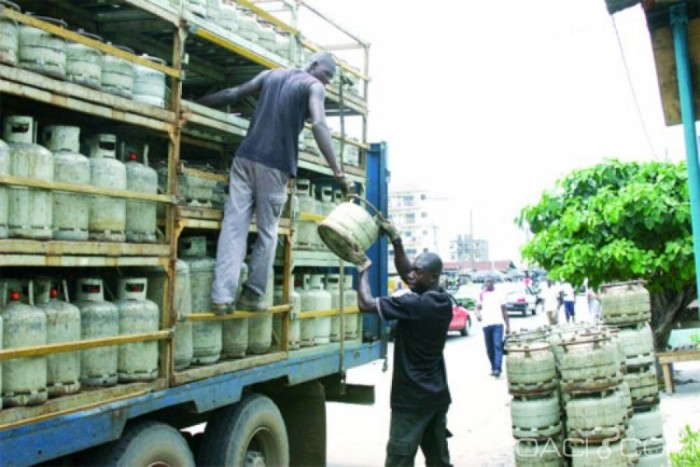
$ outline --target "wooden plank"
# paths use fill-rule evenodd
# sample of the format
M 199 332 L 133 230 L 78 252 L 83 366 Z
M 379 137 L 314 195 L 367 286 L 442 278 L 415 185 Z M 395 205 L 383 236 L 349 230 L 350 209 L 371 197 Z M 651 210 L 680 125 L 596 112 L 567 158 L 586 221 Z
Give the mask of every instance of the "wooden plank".
M 74 83 L 59 80 L 31 71 L 0 64 L 0 77 L 25 85 L 72 97 L 121 110 L 142 115 L 165 122 L 176 123 L 176 118 L 174 112 L 158 107 L 136 102 L 130 99 L 93 89 Z
M 52 93 L 5 80 L 0 78 L 0 94 L 5 93 L 27 98 L 59 107 L 108 119 L 120 121 L 144 127 L 163 132 L 167 132 L 174 128 L 172 124 L 99 105 L 93 104 L 74 98 L 57 95 Z
M 125 384 L 107 388 L 84 388 L 80 393 L 51 399 L 42 405 L 27 407 L 6 408 L 0 411 L 0 430 L 33 423 L 49 418 L 103 405 L 107 403 L 138 396 L 164 389 L 166 385 L 162 378 L 153 382 Z
M 192 367 L 186 370 L 179 372 L 174 372 L 173 381 L 173 385 L 179 385 L 220 375 L 233 372 L 255 367 L 273 363 L 287 359 L 287 352 L 276 352 L 258 356 L 251 356 L 236 360 L 232 360 L 224 361 L 210 365 L 198 367 Z
M 670 363 L 661 364 L 662 368 L 663 376 L 664 380 L 665 388 L 667 394 L 673 394 L 674 390 L 674 383 L 672 375 L 671 367 Z
M 82 242 L 61 241 L 51 240 L 47 241 L 26 239 L 1 239 L 0 244 L 0 253 L 16 254 L 21 253 L 33 255 L 87 255 L 120 257 L 125 256 L 166 256 L 170 253 L 168 245 L 162 244 L 111 243 L 105 242 L 94 242 L 90 241 Z
M 113 345 L 162 340 L 171 338 L 174 332 L 169 330 L 165 330 L 156 332 L 122 335 L 111 337 L 104 337 L 71 342 L 66 342 L 29 347 L 11 348 L 0 350 L 0 361 L 17 358 L 24 358 L 44 356 L 63 352 L 76 351 Z
M 168 195 L 162 195 L 147 193 L 134 192 L 126 190 L 113 189 L 102 187 L 98 187 L 91 185 L 85 185 L 53 181 L 47 181 L 33 178 L 12 176 L 8 175 L 0 175 L 0 184 L 29 187 L 50 190 L 80 193 L 112 197 L 124 199 L 148 201 L 162 203 L 173 204 L 173 198 Z
M 174 78 L 180 78 L 181 74 L 180 70 L 172 68 L 124 51 L 106 43 L 98 41 L 69 30 L 18 12 L 9 8 L 0 9 L 0 15 L 4 16 L 11 19 L 46 31 L 52 34 L 63 38 L 69 41 L 83 44 L 101 51 L 124 59 L 145 67 L 154 69 Z
M 675 55 L 672 30 L 668 28 L 661 28 L 651 32 L 651 38 L 664 116 L 667 126 L 677 125 L 682 123 L 680 112 L 680 107 Z M 687 40 L 691 71 L 692 85 L 694 91 L 694 103 L 696 109 L 700 108 L 700 73 L 700 17 L 689 21 L 687 25 Z M 700 114 L 696 114 L 696 120 L 700 118 Z
M 663 352 L 657 353 L 657 358 L 660 364 L 670 363 L 675 362 L 684 362 L 689 361 L 700 360 L 700 349 L 696 349 L 694 350 L 683 350 L 668 352 Z
M 135 267 L 152 266 L 159 266 L 164 267 L 168 265 L 169 258 L 157 257 L 117 257 L 77 256 L 54 256 L 32 255 L 10 254 L 0 255 L 0 266 L 10 266 L 33 267 L 47 266 L 54 267 L 124 267 L 131 266 Z

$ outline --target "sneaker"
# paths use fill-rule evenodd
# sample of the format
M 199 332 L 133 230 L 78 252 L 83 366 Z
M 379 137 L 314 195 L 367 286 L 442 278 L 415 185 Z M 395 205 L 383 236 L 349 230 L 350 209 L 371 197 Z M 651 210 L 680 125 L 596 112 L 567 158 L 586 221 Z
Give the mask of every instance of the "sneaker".
M 237 301 L 237 308 L 242 311 L 265 311 L 267 308 L 266 297 L 262 295 L 258 295 L 248 289 L 244 289 Z
M 234 302 L 228 302 L 230 303 L 220 304 L 212 303 L 212 312 L 217 315 L 223 315 L 233 313 L 235 306 Z
M 495 371 L 491 374 L 496 378 L 500 378 L 501 372 L 499 371 Z

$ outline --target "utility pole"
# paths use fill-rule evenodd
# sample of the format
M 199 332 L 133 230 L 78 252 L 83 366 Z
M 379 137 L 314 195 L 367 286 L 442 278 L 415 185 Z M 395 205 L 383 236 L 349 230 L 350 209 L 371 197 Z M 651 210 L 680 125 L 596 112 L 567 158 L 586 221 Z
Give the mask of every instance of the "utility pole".
M 475 244 L 474 244 L 473 221 L 473 209 L 470 208 L 470 213 L 469 217 L 470 221 L 470 241 L 469 245 L 470 251 L 471 266 L 472 270 L 475 270 L 475 261 L 474 248 Z

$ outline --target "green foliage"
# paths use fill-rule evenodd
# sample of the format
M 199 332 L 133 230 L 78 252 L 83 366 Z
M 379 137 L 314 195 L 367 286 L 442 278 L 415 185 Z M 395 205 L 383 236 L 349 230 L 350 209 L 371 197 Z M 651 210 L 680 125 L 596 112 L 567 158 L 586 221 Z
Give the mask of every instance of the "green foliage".
M 670 452 L 670 459 L 673 467 L 692 467 L 700 465 L 700 432 L 694 431 L 686 424 L 681 434 L 680 442 L 681 444 L 681 450 Z
M 534 235 L 522 250 L 523 256 L 545 268 L 553 279 L 565 279 L 574 284 L 581 284 L 586 277 L 594 288 L 602 283 L 640 278 L 646 280 L 649 290 L 677 290 L 694 280 L 694 264 L 686 165 L 666 162 L 624 162 L 609 160 L 593 167 L 574 171 L 556 184 L 553 190 L 546 191 L 536 205 L 524 207 L 515 222 L 521 227 L 529 227 Z

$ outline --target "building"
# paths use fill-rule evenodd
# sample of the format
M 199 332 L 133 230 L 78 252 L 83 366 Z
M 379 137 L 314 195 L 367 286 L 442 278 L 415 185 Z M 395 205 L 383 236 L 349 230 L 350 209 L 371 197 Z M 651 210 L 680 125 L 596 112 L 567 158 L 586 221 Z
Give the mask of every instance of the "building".
M 449 242 L 449 250 L 448 261 L 453 262 L 470 262 L 475 263 L 489 260 L 489 245 L 487 240 L 479 239 L 474 239 L 471 235 L 465 234 L 461 234 Z
M 432 201 L 426 191 L 416 188 L 408 188 L 389 192 L 389 217 L 391 221 L 400 232 L 404 248 L 408 257 L 412 258 L 421 253 L 427 251 L 438 252 L 438 227 L 431 214 L 431 207 Z M 391 275 L 396 273 L 393 260 L 393 248 L 389 250 L 389 271 Z

